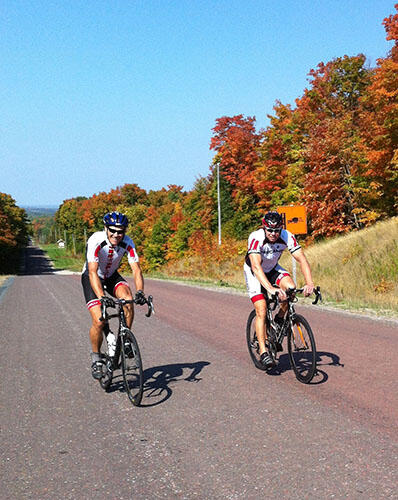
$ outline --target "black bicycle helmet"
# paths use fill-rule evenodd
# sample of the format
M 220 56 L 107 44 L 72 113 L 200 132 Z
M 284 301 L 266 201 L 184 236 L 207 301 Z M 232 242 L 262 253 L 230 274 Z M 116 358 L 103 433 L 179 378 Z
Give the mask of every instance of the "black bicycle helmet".
M 119 212 L 112 212 L 105 214 L 103 218 L 103 222 L 106 227 L 107 227 L 111 226 L 127 228 L 129 222 L 127 217 L 123 214 Z
M 262 220 L 263 225 L 267 228 L 274 229 L 283 227 L 283 220 L 282 215 L 275 211 L 270 211 L 265 214 Z

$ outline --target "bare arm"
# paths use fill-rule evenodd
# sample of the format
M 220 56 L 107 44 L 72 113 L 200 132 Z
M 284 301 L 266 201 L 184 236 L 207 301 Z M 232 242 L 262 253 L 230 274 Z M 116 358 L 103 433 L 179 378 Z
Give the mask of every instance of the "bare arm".
M 285 300 L 286 296 L 285 292 L 279 288 L 273 287 L 268 279 L 265 274 L 261 266 L 261 255 L 256 253 L 248 255 L 251 263 L 252 270 L 255 276 L 259 281 L 264 288 L 271 294 L 278 292 L 280 300 Z
M 312 294 L 314 290 L 314 285 L 311 272 L 310 266 L 308 261 L 302 249 L 301 248 L 292 254 L 295 259 L 300 265 L 306 284 L 304 288 L 304 296 L 308 296 Z
M 140 290 L 144 291 L 144 280 L 141 268 L 139 262 L 134 262 L 129 264 L 132 270 L 136 291 Z

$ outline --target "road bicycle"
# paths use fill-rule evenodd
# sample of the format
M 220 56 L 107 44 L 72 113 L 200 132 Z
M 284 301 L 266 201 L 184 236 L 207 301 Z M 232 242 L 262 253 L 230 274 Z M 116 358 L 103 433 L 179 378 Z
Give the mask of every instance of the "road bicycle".
M 278 353 L 283 351 L 283 341 L 286 336 L 289 358 L 296 377 L 300 382 L 308 384 L 313 378 L 317 371 L 316 360 L 317 357 L 315 339 L 311 328 L 307 320 L 301 315 L 296 313 L 294 304 L 298 301 L 297 294 L 303 292 L 304 288 L 296 289 L 295 288 L 286 290 L 288 306 L 287 312 L 281 325 L 275 321 L 275 309 L 279 303 L 277 293 L 273 295 L 264 294 L 267 306 L 266 311 L 266 331 L 267 335 L 266 346 L 270 356 L 274 363 L 274 367 L 268 368 L 264 367 L 260 361 L 259 346 L 256 333 L 256 314 L 255 310 L 251 311 L 247 320 L 246 335 L 249 352 L 254 365 L 259 369 L 267 371 L 272 370 L 278 363 Z M 315 299 L 312 303 L 317 304 L 322 298 L 319 286 L 314 289 Z
M 140 352 L 137 340 L 131 330 L 127 327 L 125 314 L 123 306 L 134 303 L 137 304 L 136 300 L 116 299 L 107 296 L 105 299 L 101 299 L 101 316 L 100 320 L 104 322 L 103 334 L 104 338 L 102 343 L 100 355 L 103 365 L 102 376 L 99 380 L 101 387 L 107 391 L 109 391 L 114 375 L 115 371 L 121 368 L 125 390 L 130 400 L 135 406 L 139 406 L 142 400 L 144 379 L 143 378 L 143 366 Z M 153 300 L 153 296 L 147 296 L 146 301 L 148 308 L 146 316 L 149 317 L 154 313 Z M 119 320 L 117 335 L 114 335 L 110 328 L 109 320 L 113 318 L 118 318 Z M 110 314 L 108 313 L 108 308 L 115 308 L 117 312 Z

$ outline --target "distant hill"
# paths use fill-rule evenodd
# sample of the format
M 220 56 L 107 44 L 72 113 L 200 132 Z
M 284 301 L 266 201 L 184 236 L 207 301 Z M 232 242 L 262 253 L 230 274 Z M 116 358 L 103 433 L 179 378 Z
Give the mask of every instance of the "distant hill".
M 58 209 L 58 207 L 48 206 L 50 207 L 37 207 L 25 206 L 24 208 L 29 218 L 41 217 L 46 216 L 54 216 L 56 212 Z

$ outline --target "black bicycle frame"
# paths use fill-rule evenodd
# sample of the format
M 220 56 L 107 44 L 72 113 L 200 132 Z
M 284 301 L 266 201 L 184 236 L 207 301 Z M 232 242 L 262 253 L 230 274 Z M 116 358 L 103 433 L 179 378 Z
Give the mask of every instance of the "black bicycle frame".
M 113 370 L 117 369 L 120 355 L 121 351 L 121 347 L 122 328 L 128 329 L 126 322 L 125 312 L 122 304 L 117 304 L 118 310 L 115 314 L 108 314 L 106 308 L 105 304 L 102 304 L 101 316 L 100 320 L 104 321 L 104 325 L 103 332 L 105 338 L 104 341 L 107 342 L 106 337 L 110 330 L 109 320 L 113 318 L 118 318 L 119 322 L 116 340 L 115 352 L 111 359 L 112 361 L 112 368 Z M 130 302 L 133 303 L 134 299 Z
M 128 329 L 123 305 L 136 303 L 134 299 L 128 300 L 123 299 L 119 299 L 120 301 L 119 303 L 117 298 L 116 303 L 114 307 L 119 308 L 117 312 L 113 314 L 108 314 L 106 305 L 102 302 L 101 309 L 101 315 L 100 320 L 105 322 L 103 331 L 106 341 L 106 336 L 109 331 L 109 320 L 113 318 L 119 318 L 118 332 L 117 336 L 116 343 L 115 353 L 113 357 L 115 367 L 119 358 L 121 347 L 121 336 L 123 336 L 122 329 Z M 148 311 L 145 315 L 149 318 L 153 312 L 154 314 L 153 299 L 150 294 L 146 300 Z
M 296 294 L 301 293 L 304 289 L 290 289 L 286 290 L 288 306 L 288 310 L 285 316 L 284 321 L 281 327 L 276 327 L 275 322 L 273 318 L 272 313 L 276 308 L 279 302 L 278 300 L 277 293 L 271 296 L 265 295 L 265 298 L 267 306 L 267 324 L 270 333 L 275 332 L 275 338 L 269 339 L 272 342 L 282 343 L 284 336 L 285 336 L 289 326 L 293 326 L 297 314 L 294 306 L 294 302 L 297 302 Z M 315 298 L 312 304 L 317 304 L 322 298 L 319 285 L 314 289 Z

